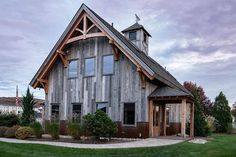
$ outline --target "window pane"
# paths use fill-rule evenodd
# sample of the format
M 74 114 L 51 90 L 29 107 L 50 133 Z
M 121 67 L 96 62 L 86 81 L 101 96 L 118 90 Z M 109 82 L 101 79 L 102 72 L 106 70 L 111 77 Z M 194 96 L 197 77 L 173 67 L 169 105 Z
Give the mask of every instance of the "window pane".
M 133 125 L 135 124 L 135 104 L 133 103 L 125 103 L 124 106 L 124 124 Z
M 87 58 L 89 59 L 85 59 L 85 76 L 93 76 L 95 73 L 95 58 Z
M 77 60 L 72 60 L 74 61 L 70 61 L 69 66 L 69 78 L 76 77 L 77 77 L 77 68 L 78 64 L 77 66 Z
M 110 56 L 103 56 L 103 74 L 113 74 L 113 55 L 108 55 Z
M 129 32 L 129 39 L 132 40 L 136 40 L 136 31 L 132 31 L 134 32 Z
M 101 110 L 105 112 L 106 114 L 106 110 L 108 103 L 97 103 L 97 108 L 95 109 L 100 110 Z
M 73 122 L 81 122 L 81 104 L 73 104 L 73 114 L 72 112 L 73 115 L 72 116 Z

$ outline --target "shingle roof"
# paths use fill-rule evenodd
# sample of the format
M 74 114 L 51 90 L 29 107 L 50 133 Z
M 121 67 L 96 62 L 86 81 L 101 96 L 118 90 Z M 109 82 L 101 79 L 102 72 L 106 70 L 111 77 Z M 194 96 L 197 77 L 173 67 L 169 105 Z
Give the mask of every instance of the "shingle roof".
M 130 31 L 141 29 L 143 29 L 145 33 L 149 36 L 151 36 L 148 32 L 143 26 L 144 25 L 140 25 L 140 24 L 136 22 L 136 23 L 127 28 L 122 31 L 122 33 L 124 33 Z
M 155 98 L 162 97 L 171 97 L 175 96 L 173 97 L 182 96 L 189 96 L 188 94 L 180 90 L 176 89 L 166 86 L 158 88 L 152 92 L 149 96 L 150 97 L 157 97 Z
M 155 78 L 160 81 L 170 86 L 181 90 L 189 95 L 191 95 L 191 93 L 180 84 L 174 77 L 159 64 L 154 60 L 139 49 L 129 40 L 125 37 L 113 27 L 98 15 L 92 10 L 89 7 L 88 9 L 108 28 L 114 35 L 115 35 L 134 53 L 145 63 L 147 64 L 149 68 L 153 70 L 155 73 Z

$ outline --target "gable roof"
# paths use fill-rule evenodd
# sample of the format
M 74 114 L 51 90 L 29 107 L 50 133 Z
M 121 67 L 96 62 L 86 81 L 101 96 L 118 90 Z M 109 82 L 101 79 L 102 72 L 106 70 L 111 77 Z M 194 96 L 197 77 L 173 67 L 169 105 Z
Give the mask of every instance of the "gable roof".
M 178 89 L 176 89 L 166 86 L 158 88 L 152 92 L 149 96 L 150 97 L 156 97 L 154 98 L 161 97 L 178 97 L 185 96 L 189 96 L 189 95 L 182 91 Z
M 104 30 L 109 35 L 113 38 L 115 42 L 116 42 L 129 53 L 130 56 L 136 61 L 152 76 L 156 79 L 173 88 L 176 88 L 186 93 L 187 94 L 191 95 L 176 79 L 159 64 L 154 60 L 139 49 L 129 40 L 126 38 L 112 26 L 108 23 L 102 18 L 84 4 L 83 3 L 69 24 L 66 29 L 45 60 L 33 78 L 30 83 L 32 87 L 33 85 L 39 76 L 41 72 L 47 63 L 56 51 L 58 47 L 63 41 L 67 34 L 78 18 L 83 11 L 84 11 L 93 18 L 93 20 L 99 24 Z
M 140 29 L 144 29 L 143 30 L 147 35 L 151 37 L 151 36 L 148 32 L 143 26 L 144 25 L 140 25 L 137 21 L 136 23 L 127 28 L 122 31 L 122 33 L 129 32 L 127 31 L 132 31 Z

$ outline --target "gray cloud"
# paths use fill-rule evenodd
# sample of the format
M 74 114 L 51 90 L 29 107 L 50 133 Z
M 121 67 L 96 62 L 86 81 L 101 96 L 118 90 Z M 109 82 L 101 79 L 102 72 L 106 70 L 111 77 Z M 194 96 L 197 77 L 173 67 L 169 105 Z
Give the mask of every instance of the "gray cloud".
M 116 29 L 121 30 L 129 26 L 135 22 L 134 14 L 137 13 L 141 19 L 140 23 L 144 25 L 151 34 L 152 38 L 150 42 L 150 55 L 164 66 L 182 82 L 186 80 L 194 81 L 205 88 L 208 95 L 213 99 L 222 90 L 226 93 L 231 103 L 235 101 L 236 90 L 234 81 L 236 76 L 236 60 L 235 56 L 236 44 L 236 7 L 236 1 L 232 0 L 197 0 L 173 0 L 169 1 L 163 0 L 147 0 L 127 1 L 126 2 L 117 0 L 111 1 L 107 0 L 103 0 L 98 3 L 92 0 L 89 0 L 85 3 L 110 23 L 113 22 Z M 22 94 L 24 92 L 29 82 L 76 12 L 82 3 L 82 1 L 73 0 L 69 1 L 47 0 L 43 1 L 33 0 L 17 1 L 19 0 L 13 0 L 9 1 L 1 1 L 0 4 L 0 44 L 0 96 L 14 96 L 15 92 L 15 85 L 18 84 Z M 43 90 L 34 90 L 36 96 L 43 97 Z

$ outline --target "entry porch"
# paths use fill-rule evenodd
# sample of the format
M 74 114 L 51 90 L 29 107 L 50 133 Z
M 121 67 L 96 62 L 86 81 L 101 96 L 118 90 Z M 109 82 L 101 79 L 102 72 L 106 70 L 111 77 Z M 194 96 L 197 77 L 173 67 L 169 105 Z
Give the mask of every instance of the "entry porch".
M 163 87 L 156 89 L 149 97 L 149 137 L 151 137 L 177 135 L 177 134 L 185 138 L 188 134 L 191 137 L 195 136 L 194 135 L 194 105 L 193 100 L 191 94 L 175 89 L 168 87 Z

